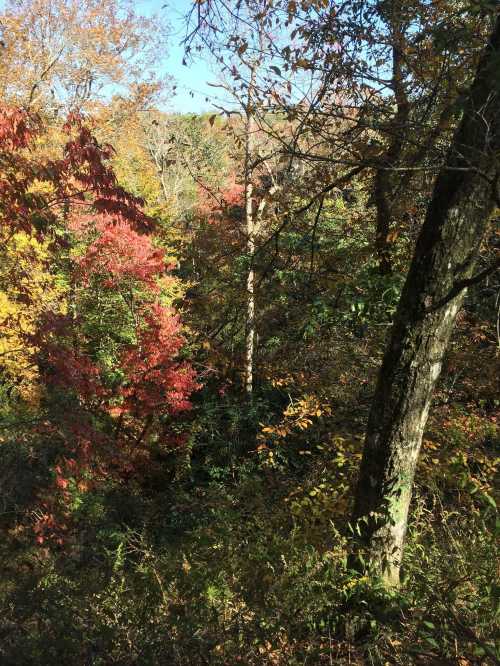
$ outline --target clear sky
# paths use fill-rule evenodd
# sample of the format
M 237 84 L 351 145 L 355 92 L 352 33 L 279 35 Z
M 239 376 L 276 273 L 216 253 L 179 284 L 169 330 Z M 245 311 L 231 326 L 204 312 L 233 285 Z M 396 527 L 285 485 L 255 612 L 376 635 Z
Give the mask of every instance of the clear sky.
M 217 91 L 209 86 L 207 82 L 215 82 L 217 78 L 204 59 L 199 59 L 187 66 L 183 65 L 184 48 L 180 43 L 185 35 L 184 17 L 192 5 L 192 0 L 140 0 L 135 5 L 136 12 L 144 15 L 159 14 L 164 15 L 172 28 L 172 34 L 168 51 L 165 56 L 159 55 L 158 61 L 161 74 L 170 74 L 176 80 L 177 86 L 176 94 L 168 102 L 168 110 L 182 113 L 207 111 L 212 108 L 210 101 L 206 102 L 206 97 L 212 98 L 217 95 Z

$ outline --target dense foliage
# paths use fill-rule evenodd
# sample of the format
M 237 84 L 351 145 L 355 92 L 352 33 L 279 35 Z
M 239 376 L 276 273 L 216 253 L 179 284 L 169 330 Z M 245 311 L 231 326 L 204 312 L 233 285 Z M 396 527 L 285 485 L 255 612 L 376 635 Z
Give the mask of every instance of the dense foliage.
M 497 664 L 500 658 L 498 635 L 497 537 L 499 286 L 496 260 L 499 210 L 494 208 L 475 271 L 484 278 L 470 284 L 444 358 L 419 456 L 399 587 L 392 588 L 350 558 L 361 528 L 351 517 L 368 416 L 382 358 L 435 181 L 459 123 L 481 50 L 498 10 L 495 3 L 411 2 L 347 3 L 263 1 L 193 3 L 186 58 L 202 47 L 219 63 L 228 102 L 219 115 L 170 115 L 154 104 L 160 83 L 140 74 L 165 31 L 116 3 L 9 3 L 2 18 L 5 57 L 0 63 L 0 366 L 0 561 L 0 663 L 101 665 L 210 664 Z M 47 70 L 49 52 L 21 48 L 16 35 L 25 29 L 27 44 L 40 44 L 44 24 L 51 40 L 70 40 Z M 107 99 L 94 94 L 93 83 L 111 80 L 129 89 Z M 90 43 L 73 39 L 87 25 L 93 29 Z

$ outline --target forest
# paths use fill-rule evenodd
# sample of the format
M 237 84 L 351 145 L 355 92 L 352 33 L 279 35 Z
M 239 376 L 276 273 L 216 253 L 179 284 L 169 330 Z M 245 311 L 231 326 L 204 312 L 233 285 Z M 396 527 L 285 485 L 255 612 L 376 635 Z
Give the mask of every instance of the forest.
M 494 666 L 500 663 L 498 470 L 500 466 L 500 3 L 496 0 L 177 0 L 171 3 L 124 0 L 3 0 L 0 9 L 0 666 L 321 666 Z M 205 98 L 180 111 L 175 101 L 185 85 L 206 90 Z M 181 52 L 179 66 L 170 71 L 163 56 Z M 211 70 L 209 82 L 197 75 L 203 65 Z

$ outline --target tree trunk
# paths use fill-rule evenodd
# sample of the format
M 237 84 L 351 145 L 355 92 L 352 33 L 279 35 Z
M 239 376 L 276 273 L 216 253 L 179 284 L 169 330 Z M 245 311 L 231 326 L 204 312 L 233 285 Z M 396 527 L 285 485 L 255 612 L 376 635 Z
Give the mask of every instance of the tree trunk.
M 255 273 L 253 265 L 255 249 L 253 207 L 252 184 L 248 183 L 246 190 L 246 222 L 247 244 L 247 250 L 250 260 L 250 264 L 247 275 L 247 306 L 246 329 L 246 360 L 245 383 L 245 389 L 248 396 L 252 396 L 253 391 L 254 357 L 255 323 Z
M 478 68 L 460 124 L 452 143 L 446 163 L 437 178 L 395 318 L 391 336 L 381 368 L 369 418 L 353 516 L 361 537 L 353 555 L 353 563 L 358 567 L 363 560 L 373 575 L 381 577 L 389 586 L 398 584 L 414 476 L 434 386 L 440 374 L 442 358 L 474 268 L 480 246 L 494 205 L 497 170 L 496 158 L 500 150 L 500 18 L 497 14 L 496 26 Z
M 391 244 L 390 236 L 394 210 L 392 179 L 390 169 L 397 166 L 403 150 L 410 112 L 410 104 L 406 92 L 403 69 L 405 46 L 405 38 L 400 1 L 392 2 L 389 8 L 382 12 L 382 17 L 387 21 L 391 28 L 392 50 L 392 75 L 391 86 L 396 104 L 396 112 L 389 128 L 390 142 L 385 155 L 381 160 L 381 167 L 376 171 L 374 183 L 374 200 L 376 207 L 376 231 L 375 246 L 377 254 L 379 272 L 383 275 L 390 275 L 392 271 Z M 389 16 L 383 16 L 388 10 Z
M 255 124 L 253 104 L 253 98 L 256 72 L 255 65 L 252 65 L 246 110 L 245 137 L 245 214 L 247 251 L 250 263 L 247 274 L 246 289 L 247 308 L 246 319 L 245 359 L 245 389 L 248 397 L 252 399 L 253 389 L 254 359 L 255 329 L 255 276 L 254 265 L 255 243 L 255 218 L 253 188 L 253 177 L 252 160 L 253 162 Z

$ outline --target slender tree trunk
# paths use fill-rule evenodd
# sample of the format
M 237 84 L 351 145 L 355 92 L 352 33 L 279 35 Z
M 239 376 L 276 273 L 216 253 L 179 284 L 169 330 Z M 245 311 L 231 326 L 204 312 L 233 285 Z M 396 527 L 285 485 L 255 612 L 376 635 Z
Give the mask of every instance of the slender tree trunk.
M 249 183 L 246 189 L 246 221 L 247 243 L 247 250 L 250 260 L 250 265 L 247 276 L 247 309 L 246 332 L 246 359 L 245 388 L 248 395 L 251 396 L 253 392 L 254 354 L 255 328 L 255 273 L 253 265 L 253 260 L 255 249 L 253 207 L 252 185 Z
M 247 305 L 246 324 L 245 358 L 245 389 L 247 394 L 251 399 L 253 392 L 254 358 L 255 330 L 255 277 L 254 264 L 255 242 L 255 218 L 253 188 L 253 178 L 252 167 L 255 125 L 253 105 L 253 90 L 255 79 L 255 67 L 252 67 L 248 94 L 246 113 L 245 142 L 245 215 L 247 246 L 247 252 L 250 263 L 248 270 L 246 288 Z
M 390 168 L 395 167 L 400 159 L 403 149 L 410 111 L 410 106 L 405 88 L 403 65 L 404 61 L 405 39 L 401 8 L 399 0 L 394 0 L 388 9 L 389 15 L 385 18 L 391 26 L 392 52 L 392 78 L 391 85 L 396 104 L 396 112 L 391 124 L 391 139 L 387 150 L 382 160 L 381 168 L 376 171 L 374 183 L 374 200 L 377 212 L 376 219 L 376 235 L 375 242 L 380 274 L 387 275 L 392 273 L 391 241 L 390 236 L 394 215 L 393 188 Z
M 374 192 L 374 200 L 376 208 L 376 226 L 375 247 L 377 255 L 378 269 L 381 275 L 390 275 L 392 271 L 390 233 L 392 217 L 392 211 L 389 203 L 390 185 L 389 183 L 390 179 L 389 171 L 379 170 L 375 173 Z
M 496 26 L 481 60 L 460 125 L 453 140 L 446 163 L 438 176 L 396 315 L 389 344 L 384 357 L 370 413 L 353 515 L 361 536 L 352 561 L 357 566 L 364 560 L 374 575 L 382 577 L 386 584 L 398 585 L 414 476 L 434 386 L 440 374 L 442 359 L 459 309 L 472 276 L 478 253 L 494 204 L 494 190 L 498 173 L 497 159 L 500 149 L 500 18 L 497 14 Z

